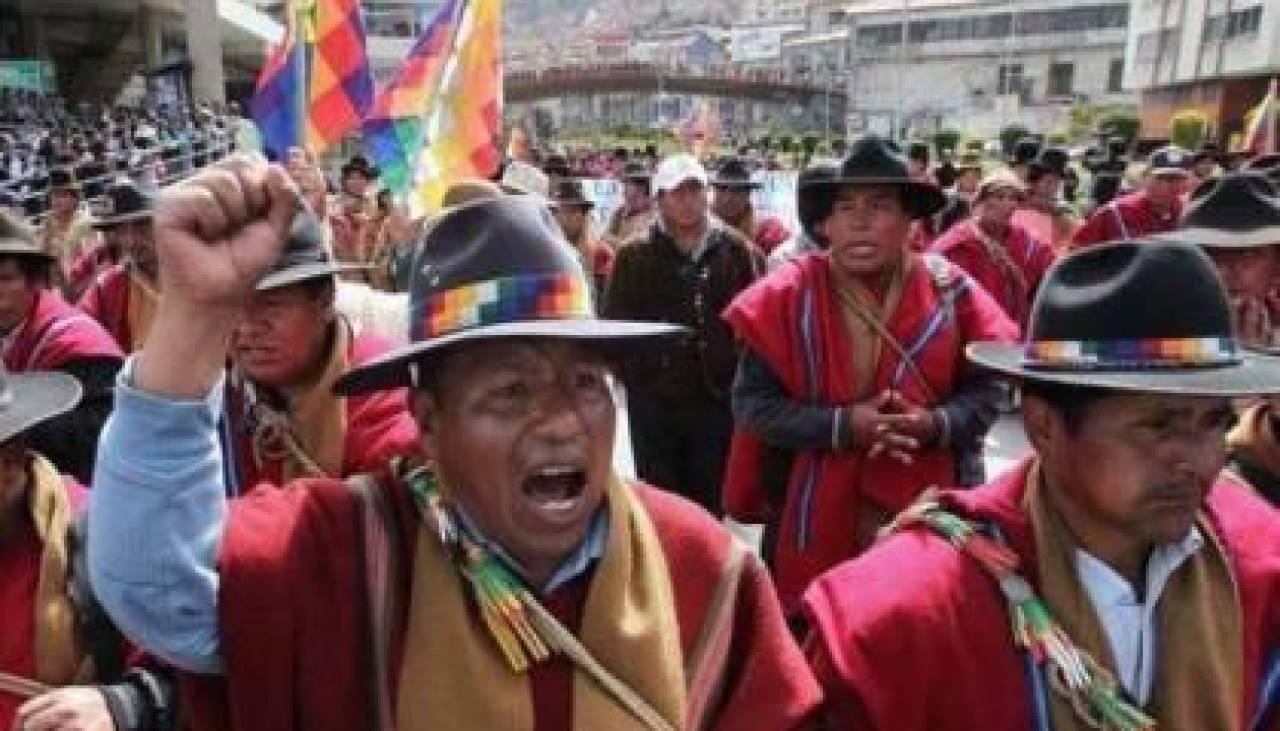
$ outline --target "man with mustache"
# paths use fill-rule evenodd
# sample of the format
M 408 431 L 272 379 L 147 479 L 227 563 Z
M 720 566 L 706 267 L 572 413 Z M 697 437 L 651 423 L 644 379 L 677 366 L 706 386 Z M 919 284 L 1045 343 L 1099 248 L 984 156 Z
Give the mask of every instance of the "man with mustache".
M 773 566 L 785 610 L 797 617 L 800 595 L 815 576 L 869 547 L 880 527 L 930 485 L 981 482 L 980 440 L 996 416 L 997 382 L 972 370 L 960 355 L 971 341 L 1017 337 L 1017 329 L 988 294 L 965 273 L 939 256 L 913 253 L 907 244 L 913 223 L 936 212 L 945 200 L 937 186 L 911 177 L 905 158 L 877 136 L 859 139 L 834 176 L 809 179 L 805 193 L 823 202 L 810 227 L 823 249 L 788 262 L 735 298 L 723 315 L 745 346 L 732 393 L 736 430 L 724 489 L 727 512 L 738 520 L 776 523 L 778 536 Z M 768 475 L 780 470 L 782 486 L 771 488 Z
M 153 195 L 126 178 L 121 178 L 108 187 L 106 194 L 95 209 L 95 226 L 119 243 L 123 260 L 104 270 L 83 293 L 76 305 L 100 323 L 113 337 L 123 352 L 130 353 L 140 348 L 148 333 L 159 298 L 156 260 L 152 228 Z
M 1044 282 L 1024 345 L 979 342 L 967 350 L 972 361 L 1021 380 L 1024 426 L 1035 453 L 1026 461 L 987 485 L 968 491 L 932 492 L 897 518 L 877 547 L 819 579 L 805 594 L 805 609 L 815 629 L 810 646 L 811 663 L 827 691 L 829 718 L 836 728 L 905 731 L 1143 729 L 1180 730 L 1276 728 L 1280 595 L 1280 516 L 1241 485 L 1221 478 L 1234 396 L 1280 391 L 1280 359 L 1245 353 L 1233 336 L 1226 297 L 1210 260 L 1195 245 L 1147 240 L 1094 247 L 1062 259 Z
M 225 503 L 223 467 L 215 437 L 225 344 L 262 275 L 276 259 L 295 214 L 295 193 L 282 169 L 239 158 L 203 172 L 165 195 L 156 216 L 165 292 L 151 341 L 122 374 L 116 410 L 105 431 L 90 540 L 90 573 L 109 611 L 143 644 L 186 670 L 192 728 L 249 731 L 376 729 L 567 731 L 571 729 L 807 729 L 819 704 L 818 690 L 783 622 L 766 573 L 721 525 L 681 497 L 618 479 L 611 468 L 616 412 L 611 365 L 681 331 L 674 325 L 596 319 L 587 278 L 544 203 L 531 197 L 501 194 L 446 209 L 424 235 L 410 294 L 411 344 L 345 374 L 335 386 L 350 395 L 410 386 L 426 464 L 397 463 L 372 479 L 308 479 Z
M 348 369 L 371 361 L 390 351 L 390 344 L 368 333 L 359 333 L 335 308 L 337 275 L 351 266 L 340 264 L 325 246 L 324 229 L 317 217 L 308 212 L 298 215 L 279 259 L 246 300 L 241 320 L 232 334 L 230 349 L 232 367 L 228 379 L 226 435 L 235 457 L 228 494 L 241 494 L 261 482 L 284 484 L 297 477 L 340 477 L 381 470 L 392 456 L 415 454 L 418 432 L 408 409 L 407 391 L 394 389 L 347 397 L 333 394 L 333 383 Z

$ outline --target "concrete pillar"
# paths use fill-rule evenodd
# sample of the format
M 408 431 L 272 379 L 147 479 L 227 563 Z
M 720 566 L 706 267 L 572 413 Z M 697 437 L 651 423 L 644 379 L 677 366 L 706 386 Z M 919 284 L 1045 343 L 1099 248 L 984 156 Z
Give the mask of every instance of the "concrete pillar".
M 163 28 L 161 19 L 158 14 L 153 8 L 144 5 L 140 8 L 139 25 L 139 40 L 145 68 L 149 71 L 159 66 L 163 59 Z
M 47 21 L 44 16 L 33 12 L 28 18 L 28 29 L 31 35 L 31 42 L 30 53 L 35 59 L 51 63 L 53 60 L 49 43 Z
M 186 34 L 188 54 L 192 66 L 191 93 L 195 99 L 219 102 L 225 101 L 225 79 L 222 54 L 221 23 L 217 10 L 217 3 L 212 0 L 184 0 L 186 12 Z

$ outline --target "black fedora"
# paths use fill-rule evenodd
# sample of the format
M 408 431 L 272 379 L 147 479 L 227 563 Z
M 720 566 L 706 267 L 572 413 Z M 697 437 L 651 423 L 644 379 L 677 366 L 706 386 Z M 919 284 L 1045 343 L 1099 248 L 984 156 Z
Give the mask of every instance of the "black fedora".
M 648 166 L 641 162 L 628 162 L 624 167 L 622 174 L 623 181 L 648 182 L 652 179 L 652 172 Z
M 986 342 L 970 344 L 966 355 L 979 365 L 1026 380 L 1110 389 L 1187 395 L 1228 396 L 1280 392 L 1280 358 L 1244 352 L 1234 337 L 1226 294 L 1213 264 L 1199 247 L 1186 243 L 1147 239 L 1092 247 L 1067 256 L 1051 268 L 1037 296 L 1024 344 Z
M 943 208 L 946 203 L 946 196 L 936 185 L 912 178 L 906 159 L 897 147 L 876 135 L 865 135 L 854 142 L 848 155 L 841 164 L 837 177 L 830 179 L 818 178 L 807 184 L 811 186 L 823 187 L 827 186 L 840 187 L 856 185 L 888 185 L 903 188 L 906 192 L 905 200 L 908 206 L 908 213 L 915 218 L 923 218 L 933 215 Z
M 65 373 L 49 371 L 36 371 L 17 374 L 11 373 L 0 363 L 0 444 L 7 442 L 45 421 L 70 411 L 81 399 L 82 387 L 75 377 Z
M 155 202 L 152 194 L 140 187 L 129 178 L 118 178 L 109 185 L 104 195 L 94 201 L 91 207 L 94 219 L 93 227 L 103 229 L 135 221 L 147 220 L 152 217 Z
M 1009 160 L 1009 165 L 1029 165 L 1040 155 L 1043 145 L 1040 139 L 1030 136 L 1026 136 L 1019 139 L 1015 144 Z
M 467 342 L 505 338 L 549 338 L 581 341 L 620 355 L 659 339 L 682 335 L 685 329 L 671 324 L 598 319 L 593 309 L 590 284 L 572 247 L 568 244 L 546 205 L 527 196 L 502 195 L 469 202 L 443 212 L 417 242 L 418 255 L 409 294 L 409 344 L 344 375 L 335 386 L 338 393 L 351 394 L 419 384 L 416 374 L 421 363 L 447 349 Z
M 1205 181 L 1193 193 L 1190 204 L 1176 231 L 1161 235 L 1160 239 L 1183 241 L 1212 249 L 1241 249 L 1280 244 L 1280 198 L 1271 183 L 1262 175 L 1252 172 L 1227 173 Z
M 340 169 L 340 178 L 345 179 L 352 174 L 358 174 L 369 180 L 375 180 L 379 178 L 381 173 L 380 169 L 370 163 L 365 156 L 357 154 L 351 157 Z
M 1029 168 L 1033 175 L 1053 174 L 1060 178 L 1066 177 L 1070 159 L 1067 151 L 1060 147 L 1042 147 L 1036 158 L 1030 163 Z
M 552 188 L 550 199 L 554 206 L 578 207 L 589 209 L 594 207 L 594 203 L 586 196 L 582 181 L 577 179 L 569 178 L 558 180 Z
M 54 168 L 49 173 L 49 189 L 51 193 L 56 192 L 69 192 L 78 195 L 81 193 L 81 186 L 72 170 L 68 168 Z
M 256 286 L 257 291 L 272 290 L 323 277 L 331 277 L 342 272 L 369 268 L 362 265 L 339 262 L 326 244 L 324 230 L 317 216 L 304 203 L 295 215 L 288 238 L 278 259 Z
M 760 188 L 762 184 L 752 179 L 752 175 L 746 164 L 742 159 L 735 157 L 730 157 L 725 159 L 717 169 L 715 174 L 711 181 L 711 187 L 732 190 L 754 190 Z

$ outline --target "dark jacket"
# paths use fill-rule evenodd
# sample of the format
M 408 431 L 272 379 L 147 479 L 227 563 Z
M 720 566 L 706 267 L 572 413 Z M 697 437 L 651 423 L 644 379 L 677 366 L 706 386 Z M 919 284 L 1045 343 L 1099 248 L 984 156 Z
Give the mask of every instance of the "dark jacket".
M 37 425 L 26 432 L 26 440 L 33 449 L 47 457 L 62 473 L 71 475 L 83 484 L 91 484 L 98 438 L 112 409 L 115 378 L 123 363 L 115 357 L 95 357 L 74 358 L 60 366 L 59 370 L 75 377 L 83 388 L 83 397 L 74 409 Z
M 624 380 L 633 396 L 670 401 L 708 400 L 726 404 L 739 353 L 731 330 L 719 315 L 736 295 L 764 272 L 764 255 L 737 232 L 713 219 L 705 248 L 696 261 L 678 249 L 675 243 L 656 222 L 644 236 L 636 237 L 619 248 L 602 310 L 606 318 L 674 323 L 690 328 L 690 334 L 675 344 L 639 358 L 622 371 Z

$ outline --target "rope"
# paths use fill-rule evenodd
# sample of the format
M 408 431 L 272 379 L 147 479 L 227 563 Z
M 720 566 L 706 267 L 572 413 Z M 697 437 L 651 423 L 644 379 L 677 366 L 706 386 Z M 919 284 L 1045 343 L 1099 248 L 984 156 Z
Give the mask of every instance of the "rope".
M 1019 559 L 1011 549 L 982 533 L 977 524 L 943 509 L 937 499 L 937 490 L 930 489 L 913 505 L 899 515 L 881 534 L 885 535 L 916 526 L 928 527 L 949 541 L 952 545 L 978 562 L 996 580 L 1009 607 L 1015 643 L 1037 662 L 1047 664 L 1049 686 L 1070 705 L 1077 718 L 1092 728 L 1120 731 L 1156 731 L 1155 721 L 1125 699 L 1113 675 L 1085 651 L 1074 644 L 1054 618 L 1049 608 L 1025 579 L 1017 573 Z

